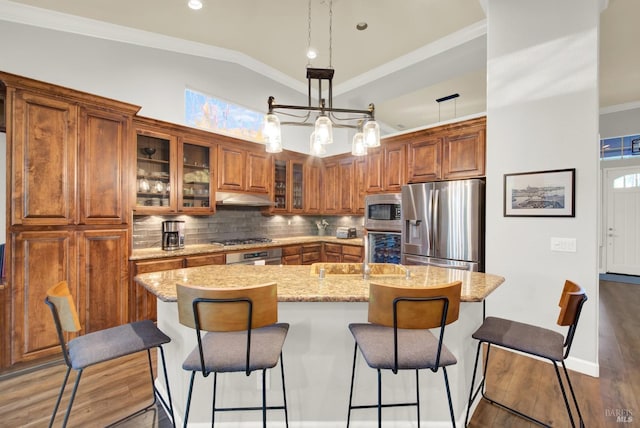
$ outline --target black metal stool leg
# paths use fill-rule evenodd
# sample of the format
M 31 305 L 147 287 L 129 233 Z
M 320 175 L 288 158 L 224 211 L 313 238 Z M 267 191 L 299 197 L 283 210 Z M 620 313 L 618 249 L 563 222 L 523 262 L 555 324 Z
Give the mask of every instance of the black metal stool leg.
M 382 394 L 381 381 L 382 383 L 381 376 L 381 370 L 377 368 L 378 388 L 377 394 L 378 396 L 378 407 L 377 405 L 378 413 L 378 428 L 382 428 Z
M 83 370 L 79 370 L 74 385 L 70 399 L 65 416 L 63 423 L 63 428 L 65 428 L 67 425 L 70 414 L 77 390 L 81 377 Z
M 61 401 L 64 390 L 66 386 L 71 369 L 71 367 L 67 367 L 67 368 L 59 394 L 53 411 L 51 419 L 50 418 L 49 428 L 51 428 L 53 425 L 59 405 Z
M 472 381 L 471 384 L 469 397 L 465 419 L 465 423 L 464 426 L 466 427 L 468 424 L 470 413 L 471 406 L 481 388 L 483 388 L 484 384 L 484 377 L 475 391 L 474 390 L 475 380 L 477 372 L 477 368 L 479 359 L 482 342 L 479 342 L 477 348 L 476 355 L 472 377 Z
M 165 358 L 164 351 L 162 346 L 159 347 L 162 362 L 164 377 L 167 390 L 167 396 L 169 403 L 169 410 L 172 422 L 172 426 L 175 428 L 175 421 L 174 412 L 168 377 Z M 168 406 L 160 394 L 158 394 L 158 397 L 162 403 L 165 408 Z M 154 384 L 154 390 L 157 391 L 157 390 Z
M 451 398 L 450 389 L 446 367 L 443 366 L 442 368 L 444 376 L 446 390 L 449 408 L 452 424 L 453 428 L 456 428 L 454 411 Z
M 583 417 L 580 410 L 574 390 L 571 382 L 569 376 L 568 371 L 564 362 L 562 360 L 562 364 L 566 379 L 569 386 L 570 391 L 577 411 L 580 422 L 580 426 L 584 428 L 584 424 Z
M 262 406 L 263 424 L 263 428 L 267 428 L 266 422 L 267 418 L 266 397 L 266 369 L 262 369 Z
M 356 363 L 357 351 L 357 342 L 354 347 L 354 353 L 352 370 L 351 381 L 348 412 L 347 423 L 346 427 L 349 428 L 350 420 L 350 416 L 352 408 L 352 401 L 353 391 L 355 372 Z
M 187 401 L 185 411 L 183 426 L 183 428 L 187 428 L 188 420 L 192 395 L 193 385 L 196 372 L 192 370 L 191 374 L 188 393 Z
M 213 428 L 215 422 L 216 402 L 217 382 L 217 372 L 214 372 L 213 392 L 212 407 L 212 416 L 211 427 Z
M 419 370 L 415 369 L 416 387 L 416 397 L 417 417 L 417 427 L 420 428 L 421 424 L 420 409 L 420 403 L 419 382 Z
M 287 401 L 286 397 L 285 380 L 283 361 L 282 357 L 282 353 L 281 352 L 280 357 L 281 377 L 282 381 L 283 397 L 284 408 L 285 418 L 285 427 L 287 428 L 289 427 L 288 422 L 288 418 Z

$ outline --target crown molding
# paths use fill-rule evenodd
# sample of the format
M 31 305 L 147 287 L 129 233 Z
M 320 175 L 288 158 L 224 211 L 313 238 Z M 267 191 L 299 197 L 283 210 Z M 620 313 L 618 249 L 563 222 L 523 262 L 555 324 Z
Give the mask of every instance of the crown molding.
M 640 109 L 640 101 L 636 101 L 627 103 L 604 107 L 599 110 L 600 115 L 607 114 L 615 113 L 624 111 L 636 109 Z

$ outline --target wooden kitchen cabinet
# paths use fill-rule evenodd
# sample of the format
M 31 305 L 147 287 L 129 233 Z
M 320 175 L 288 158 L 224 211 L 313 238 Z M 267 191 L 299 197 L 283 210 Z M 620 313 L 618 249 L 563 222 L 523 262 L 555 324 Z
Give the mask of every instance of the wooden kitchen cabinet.
M 8 146 L 7 173 L 10 180 L 7 198 L 9 221 L 7 251 L 13 261 L 6 266 L 8 283 L 11 289 L 7 331 L 1 333 L 8 338 L 7 349 L 0 361 L 1 368 L 58 354 L 60 350 L 50 311 L 44 303 L 45 290 L 62 280 L 67 281 L 75 299 L 82 328 L 81 334 L 121 324 L 127 320 L 128 263 L 130 216 L 130 162 L 132 119 L 140 107 L 1 72 L 0 79 L 6 87 L 7 95 Z
M 443 151 L 442 174 L 444 179 L 461 179 L 481 176 L 485 176 L 485 128 L 483 124 L 454 132 L 446 136 L 443 140 Z
M 212 265 L 224 265 L 226 261 L 226 257 L 224 253 L 217 253 L 213 254 L 199 255 L 190 256 L 186 257 L 184 261 L 184 267 L 192 267 Z
M 8 87 L 8 120 L 12 120 L 11 134 L 6 137 L 12 141 L 8 146 L 11 151 L 7 166 L 11 168 L 10 199 L 11 225 L 23 225 L 30 226 L 45 225 L 62 226 L 77 223 L 76 184 L 77 141 L 78 131 L 78 107 L 76 102 L 21 89 L 14 90 Z
M 238 140 L 236 144 L 222 144 L 218 145 L 217 160 L 218 164 L 217 187 L 218 190 L 256 193 L 270 193 L 272 176 L 271 156 L 267 153 L 258 151 L 247 143 Z
M 214 151 L 209 143 L 191 136 L 179 137 L 178 152 L 179 165 L 177 174 L 179 183 L 178 192 L 178 211 L 182 213 L 197 214 L 213 214 L 215 210 L 215 200 L 213 200 L 214 191 L 212 181 L 211 167 L 214 163 Z
M 10 358 L 6 365 L 28 362 L 60 353 L 60 347 L 56 330 L 51 313 L 45 302 L 46 290 L 60 281 L 67 280 L 71 292 L 75 300 L 76 307 L 80 310 L 80 296 L 75 265 L 77 258 L 77 250 L 75 232 L 66 230 L 55 231 L 24 231 L 11 234 L 12 257 L 14 261 L 8 282 L 12 288 L 12 299 L 10 323 Z
M 485 141 L 486 125 L 486 117 L 479 118 L 419 131 L 402 137 L 411 139 L 408 144 L 408 182 L 412 183 L 445 180 L 471 178 L 484 176 L 485 172 L 486 145 Z
M 90 224 L 94 225 L 109 224 L 127 224 L 130 211 L 129 196 L 130 183 L 129 178 L 129 143 L 131 124 L 131 114 L 101 109 L 94 107 L 80 107 L 80 131 L 78 172 L 80 224 Z
M 361 263 L 363 260 L 363 247 L 359 246 L 339 244 L 340 243 L 324 243 L 324 261 L 328 262 L 345 263 Z
M 366 186 L 366 157 L 357 157 L 354 163 L 355 171 L 355 182 L 354 203 L 354 213 L 360 215 L 364 215 L 365 208 Z
M 339 181 L 340 173 L 340 167 L 339 162 L 335 160 L 330 160 L 332 161 L 325 162 L 323 171 L 321 188 L 323 205 L 322 203 L 322 214 L 338 214 L 340 205 L 340 185 Z
M 302 245 L 291 245 L 289 246 L 282 247 L 282 265 L 302 265 Z
M 322 246 L 321 242 L 316 244 L 306 244 L 302 245 L 302 265 L 309 265 L 315 263 L 320 262 L 322 257 Z
M 129 314 L 130 322 L 133 322 L 148 319 L 155 320 L 157 316 L 157 297 L 133 281 L 133 277 L 140 274 L 175 269 L 180 269 L 184 267 L 184 257 L 176 257 L 157 260 L 141 261 L 136 261 L 132 262 L 131 277 L 129 299 Z
M 320 160 L 318 160 L 312 157 L 308 157 L 304 166 L 304 185 L 303 189 L 304 193 L 304 214 L 319 214 L 322 209 L 322 184 L 323 168 Z
M 333 262 L 338 263 L 342 262 L 342 245 L 338 244 L 330 243 L 324 243 L 324 262 Z
M 118 229 L 106 230 L 102 229 L 78 232 L 78 252 L 79 258 L 78 285 L 78 295 L 80 304 L 78 308 L 80 320 L 83 327 L 83 333 L 97 331 L 123 324 L 128 323 L 128 286 L 129 282 L 128 267 L 128 257 L 129 235 L 127 229 Z
M 359 263 L 363 262 L 364 249 L 362 246 L 346 245 L 342 245 L 342 261 L 344 262 Z
M 136 117 L 134 121 L 136 140 L 135 156 L 136 162 L 136 186 L 135 209 L 136 215 L 161 215 L 171 214 L 210 215 L 215 212 L 214 191 L 212 169 L 215 165 L 215 146 L 210 134 L 206 132 L 147 118 Z
M 442 138 L 437 136 L 432 136 L 420 141 L 412 142 L 408 148 L 408 182 L 413 183 L 433 181 L 440 179 L 442 176 L 441 159 L 442 161 Z
M 305 198 L 306 189 L 304 172 L 305 166 L 304 158 L 288 152 L 284 152 L 274 156 L 273 165 L 273 194 L 274 206 L 271 211 L 278 214 L 292 214 L 304 212 Z
M 385 144 L 376 149 L 370 149 L 366 157 L 366 163 L 365 184 L 367 193 L 396 192 L 400 192 L 402 184 L 405 184 L 406 150 L 404 142 L 397 143 L 389 142 L 385 142 Z
M 29 361 L 60 353 L 59 343 L 50 310 L 44 303 L 47 289 L 60 281 L 67 281 L 75 302 L 83 334 L 123 324 L 127 321 L 128 251 L 128 233 L 126 229 L 121 228 L 110 230 L 92 230 L 24 231 L 13 233 L 11 238 L 15 263 L 12 271 L 10 284 L 14 285 L 13 312 L 11 327 L 13 335 L 10 365 Z
M 322 188 L 324 204 L 322 213 L 327 214 L 352 214 L 356 213 L 355 203 L 354 202 L 357 189 L 355 160 L 353 156 L 337 155 L 329 158 L 325 161 L 323 175 Z

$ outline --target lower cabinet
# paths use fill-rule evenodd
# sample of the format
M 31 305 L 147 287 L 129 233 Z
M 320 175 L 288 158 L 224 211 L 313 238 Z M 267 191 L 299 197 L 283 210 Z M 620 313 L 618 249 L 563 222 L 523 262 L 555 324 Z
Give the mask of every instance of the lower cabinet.
M 67 230 L 43 231 L 20 231 L 11 234 L 11 247 L 13 264 L 9 283 L 12 287 L 11 305 L 13 309 L 10 325 L 12 334 L 8 365 L 31 361 L 60 353 L 60 349 L 56 331 L 50 310 L 44 302 L 47 289 L 61 280 L 67 281 L 75 302 L 82 328 L 80 334 L 86 333 L 122 324 L 127 321 L 128 235 L 127 229 L 73 231 Z
M 363 247 L 359 246 L 338 244 L 334 243 L 324 243 L 324 258 L 326 262 L 349 263 L 361 263 L 363 260 Z
M 157 259 L 131 262 L 131 275 L 129 299 L 129 304 L 130 310 L 129 317 L 131 322 L 148 319 L 156 320 L 157 307 L 156 296 L 151 293 L 141 286 L 136 283 L 133 279 L 136 275 L 153 272 L 191 267 L 210 265 L 221 265 L 226 263 L 226 257 L 224 253 L 216 253 L 212 254 L 207 254 Z
M 292 245 L 288 246 L 282 247 L 282 261 L 281 261 L 283 265 L 302 265 L 302 245 Z
M 302 245 L 302 265 L 308 265 L 322 261 L 322 243 L 316 244 L 306 244 Z

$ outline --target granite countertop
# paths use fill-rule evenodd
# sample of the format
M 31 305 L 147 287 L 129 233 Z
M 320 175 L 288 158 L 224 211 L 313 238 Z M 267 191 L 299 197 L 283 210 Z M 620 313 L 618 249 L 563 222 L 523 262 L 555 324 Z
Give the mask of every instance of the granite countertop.
M 218 244 L 206 244 L 186 245 L 183 249 L 167 251 L 157 247 L 144 249 L 134 249 L 129 259 L 133 261 L 138 260 L 156 259 L 174 257 L 179 257 L 202 254 L 221 252 L 228 252 L 259 248 L 280 247 L 290 245 L 310 243 L 321 243 L 326 242 L 360 246 L 363 245 L 363 238 L 338 239 L 332 236 L 316 236 L 303 236 L 297 237 L 277 238 L 268 243 L 263 243 L 242 245 L 226 246 Z
M 137 275 L 134 280 L 163 301 L 177 301 L 175 285 L 179 283 L 189 285 L 211 287 L 232 287 L 254 285 L 270 282 L 276 282 L 278 286 L 278 300 L 282 302 L 367 302 L 370 281 L 401 286 L 417 287 L 434 285 L 462 280 L 461 300 L 465 302 L 478 302 L 483 300 L 493 291 L 504 282 L 504 278 L 496 275 L 427 266 L 407 266 L 411 273 L 411 277 L 407 279 L 404 274 L 372 275 L 369 280 L 364 280 L 361 274 L 327 274 L 323 280 L 313 273 L 311 266 L 208 265 L 200 267 L 186 268 Z

